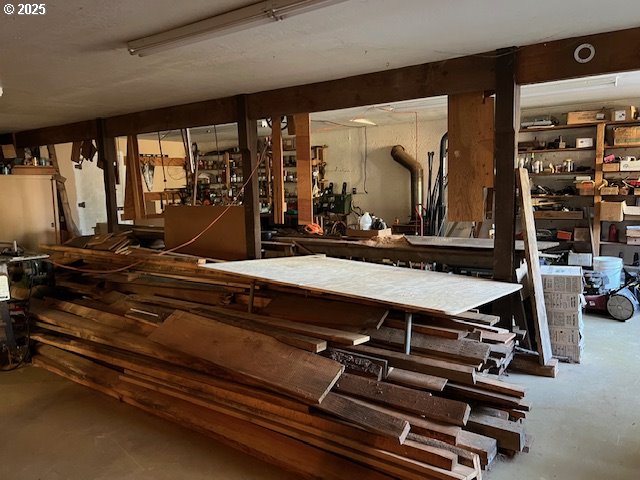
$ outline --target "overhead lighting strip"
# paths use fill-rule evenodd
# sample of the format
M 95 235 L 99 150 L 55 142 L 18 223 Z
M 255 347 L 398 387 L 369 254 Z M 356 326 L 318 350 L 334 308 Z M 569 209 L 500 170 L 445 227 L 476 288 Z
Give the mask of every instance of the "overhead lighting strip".
M 290 17 L 306 13 L 346 1 L 347 0 L 271 0 L 257 3 L 196 22 L 152 35 L 127 42 L 128 51 L 132 55 L 145 56 L 240 31 L 284 20 Z

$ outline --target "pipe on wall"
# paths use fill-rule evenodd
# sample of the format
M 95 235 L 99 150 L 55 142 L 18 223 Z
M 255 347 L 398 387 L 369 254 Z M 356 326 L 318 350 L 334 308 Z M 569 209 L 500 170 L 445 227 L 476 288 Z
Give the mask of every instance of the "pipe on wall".
M 421 209 L 424 205 L 423 200 L 423 192 L 424 172 L 422 167 L 419 162 L 406 152 L 405 148 L 400 145 L 396 145 L 391 150 L 391 155 L 394 160 L 405 168 L 409 170 L 411 177 L 411 206 L 412 210 L 411 214 L 411 218 L 415 220 L 417 216 L 415 209 L 416 206 L 420 206 Z

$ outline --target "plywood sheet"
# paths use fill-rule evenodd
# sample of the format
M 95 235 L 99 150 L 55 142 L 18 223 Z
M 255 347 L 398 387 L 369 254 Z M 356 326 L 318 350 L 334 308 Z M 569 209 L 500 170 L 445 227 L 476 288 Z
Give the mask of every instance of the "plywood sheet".
M 476 92 L 448 96 L 448 131 L 449 135 L 448 160 L 448 221 L 484 221 L 484 187 L 493 187 L 494 163 L 494 102 L 492 98 L 485 98 L 484 92 Z
M 150 340 L 170 348 L 210 362 L 225 369 L 246 377 L 250 381 L 264 385 L 271 390 L 315 404 L 320 403 L 340 376 L 344 369 L 338 362 L 288 346 L 268 336 L 184 312 L 175 312 L 149 336 Z
M 56 185 L 51 176 L 33 176 L 1 175 L 0 180 L 0 204 L 3 208 L 0 218 L 0 242 L 10 242 L 17 241 L 19 245 L 31 250 L 36 250 L 40 244 L 53 244 L 58 243 L 59 225 L 56 201 Z
M 216 270 L 275 284 L 302 288 L 311 291 L 383 303 L 405 310 L 448 315 L 456 315 L 510 294 L 521 289 L 521 285 L 468 277 L 331 258 L 319 255 L 299 257 L 291 257 L 211 264 L 204 267 Z
M 238 260 L 247 258 L 244 210 L 243 206 L 167 206 L 164 214 L 165 222 L 165 243 L 168 248 L 173 248 L 190 240 L 201 232 L 216 219 L 218 219 L 213 226 L 192 244 L 179 249 L 178 252 L 225 260 Z

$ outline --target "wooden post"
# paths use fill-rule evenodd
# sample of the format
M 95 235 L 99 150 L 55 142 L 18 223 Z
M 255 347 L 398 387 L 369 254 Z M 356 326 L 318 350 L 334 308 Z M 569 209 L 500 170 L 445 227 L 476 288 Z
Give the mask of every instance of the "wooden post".
M 284 216 L 286 209 L 284 191 L 283 149 L 282 140 L 281 119 L 279 115 L 272 116 L 272 161 L 273 183 L 273 202 L 274 224 L 284 224 Z
M 125 196 L 125 201 L 123 218 L 129 220 L 134 220 L 146 217 L 146 209 L 140 164 L 138 141 L 136 135 L 127 136 L 126 165 Z
M 257 152 L 257 121 L 249 118 L 247 100 L 246 95 L 239 95 L 237 99 L 239 148 L 242 156 L 242 168 L 244 183 L 248 182 L 244 188 L 243 203 L 245 214 L 247 253 L 249 258 L 256 259 L 261 258 L 261 252 L 260 233 L 261 235 L 258 177 L 257 167 L 258 163 Z
M 311 147 L 310 140 L 310 118 L 308 113 L 303 114 L 294 114 L 294 118 L 296 141 L 297 188 L 298 208 L 298 225 L 305 225 L 313 223 L 313 197 L 312 188 L 313 184 L 312 177 Z
M 118 218 L 116 194 L 116 168 L 117 156 L 115 138 L 106 136 L 104 119 L 96 119 L 96 139 L 99 161 L 102 163 L 106 202 L 107 224 L 107 228 L 109 232 L 115 232 L 118 228 Z
M 515 48 L 498 50 L 496 62 L 495 161 L 496 170 L 495 179 L 495 202 L 494 215 L 495 233 L 493 270 L 495 280 L 510 282 L 515 281 L 515 215 L 516 189 L 515 162 L 517 151 L 517 131 L 519 127 L 519 108 L 520 88 L 515 82 L 516 54 Z M 494 313 L 500 316 L 500 327 L 511 329 L 514 297 L 510 296 L 494 303 Z
M 594 209 L 594 214 L 591 232 L 592 251 L 593 257 L 600 255 L 600 251 L 601 221 L 600 221 L 602 197 L 599 188 L 602 184 L 604 179 L 603 172 L 603 162 L 605 150 L 604 148 L 605 140 L 605 135 L 606 123 L 600 123 L 597 125 L 596 142 L 595 173 L 594 178 L 595 182 Z

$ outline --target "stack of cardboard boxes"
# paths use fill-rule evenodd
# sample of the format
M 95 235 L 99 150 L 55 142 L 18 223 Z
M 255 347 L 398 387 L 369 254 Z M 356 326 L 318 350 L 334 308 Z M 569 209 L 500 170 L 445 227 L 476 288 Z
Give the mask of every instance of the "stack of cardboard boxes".
M 582 314 L 583 302 L 583 281 L 582 268 L 575 266 L 542 266 L 541 270 L 550 336 L 554 356 L 566 358 L 573 362 L 580 363 L 584 347 L 583 318 Z

